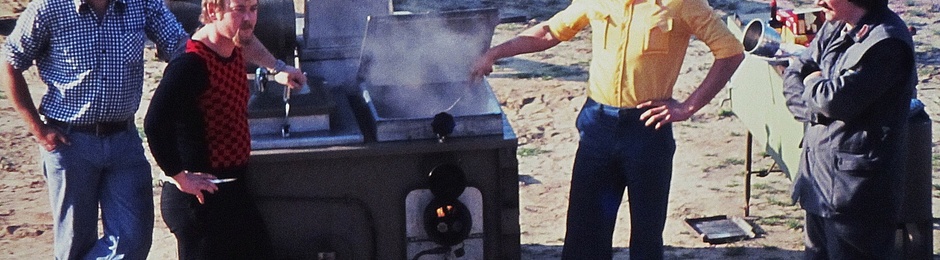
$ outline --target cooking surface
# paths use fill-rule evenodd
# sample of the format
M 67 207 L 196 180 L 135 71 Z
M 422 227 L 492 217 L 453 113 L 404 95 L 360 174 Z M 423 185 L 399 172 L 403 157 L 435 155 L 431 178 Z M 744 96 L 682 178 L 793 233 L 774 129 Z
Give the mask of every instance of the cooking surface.
M 371 114 L 371 126 L 374 126 L 377 141 L 386 141 L 439 138 L 432 128 L 432 121 L 436 114 L 443 113 L 453 117 L 455 124 L 449 136 L 493 135 L 502 133 L 502 112 L 499 104 L 485 80 L 479 83 L 470 83 L 470 66 L 490 45 L 495 26 L 499 21 L 497 9 L 476 9 L 450 12 L 407 15 L 373 16 L 369 18 L 363 44 L 358 77 L 360 81 L 361 95 Z
M 479 83 L 475 84 L 468 82 L 457 82 L 455 83 L 429 84 L 418 86 L 395 86 L 391 85 L 377 86 L 369 86 L 367 90 L 375 107 L 377 118 L 382 119 L 400 119 L 433 118 L 437 113 L 446 112 L 454 116 L 464 116 L 490 114 L 499 114 L 501 111 L 498 103 L 486 84 Z
M 479 85 L 469 87 L 467 83 L 437 84 L 428 84 L 420 86 L 369 86 L 364 84 L 363 98 L 371 115 L 370 120 L 374 127 L 377 141 L 387 141 L 438 138 L 433 129 L 432 124 L 435 116 L 439 113 L 446 113 L 452 115 L 455 123 L 453 130 L 449 135 L 454 137 L 463 136 L 493 135 L 502 133 L 503 113 L 495 96 L 486 81 L 482 81 Z

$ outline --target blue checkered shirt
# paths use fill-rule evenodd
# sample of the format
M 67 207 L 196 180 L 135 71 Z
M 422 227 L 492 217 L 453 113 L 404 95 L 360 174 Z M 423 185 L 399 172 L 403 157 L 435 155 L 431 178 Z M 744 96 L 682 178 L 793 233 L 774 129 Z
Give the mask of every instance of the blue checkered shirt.
M 29 68 L 35 61 L 42 79 L 48 87 L 39 107 L 39 112 L 48 118 L 79 125 L 127 120 L 132 119 L 141 99 L 143 80 L 143 53 L 145 36 L 155 43 L 161 53 L 172 53 L 189 38 L 162 0 L 110 0 L 106 12 L 100 20 L 90 5 L 83 0 L 33 0 L 19 18 L 17 24 L 0 51 L 14 68 L 21 71 Z

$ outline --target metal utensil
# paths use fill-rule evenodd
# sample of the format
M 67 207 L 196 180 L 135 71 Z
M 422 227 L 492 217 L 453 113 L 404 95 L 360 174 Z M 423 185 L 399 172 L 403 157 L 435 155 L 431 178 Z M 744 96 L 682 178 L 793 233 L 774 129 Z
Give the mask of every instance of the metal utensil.
M 216 184 L 232 182 L 237 180 L 237 178 L 227 178 L 223 179 L 214 179 L 208 180 L 212 183 Z
M 459 102 L 463 97 L 464 96 L 460 96 L 446 109 L 442 112 L 448 112 L 454 108 Z
M 284 116 L 284 123 L 282 127 L 282 137 L 290 137 L 290 125 L 289 121 L 290 107 L 290 99 L 291 91 L 289 86 L 284 86 L 283 96 L 284 108 L 285 113 Z
M 464 84 L 459 84 L 461 85 L 457 86 L 462 88 L 460 91 L 461 93 L 455 101 L 448 107 L 442 112 L 448 112 L 452 110 L 462 99 L 464 97 L 468 94 L 469 90 L 469 88 L 473 87 L 473 83 L 471 82 L 467 82 Z

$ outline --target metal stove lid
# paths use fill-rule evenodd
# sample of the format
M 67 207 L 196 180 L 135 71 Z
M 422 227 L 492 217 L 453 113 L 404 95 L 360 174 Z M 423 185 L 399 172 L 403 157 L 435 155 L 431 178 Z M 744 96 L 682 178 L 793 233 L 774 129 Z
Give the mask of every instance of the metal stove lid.
M 434 13 L 379 16 L 370 16 L 366 26 L 367 30 L 363 42 L 358 75 L 359 79 L 372 85 L 393 85 L 406 86 L 465 81 L 470 78 L 469 72 L 473 61 L 482 55 L 490 46 L 495 27 L 499 22 L 497 9 L 490 8 Z

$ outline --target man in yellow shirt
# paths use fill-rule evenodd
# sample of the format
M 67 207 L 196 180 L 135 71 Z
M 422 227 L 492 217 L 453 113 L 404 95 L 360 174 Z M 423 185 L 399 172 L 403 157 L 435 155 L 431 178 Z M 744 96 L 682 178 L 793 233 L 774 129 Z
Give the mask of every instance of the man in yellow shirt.
M 490 49 L 475 62 L 472 73 L 477 78 L 490 73 L 495 60 L 520 54 L 543 51 L 571 38 L 589 24 L 593 29 L 592 44 L 593 51 L 587 100 L 578 117 L 576 124 L 581 136 L 572 176 L 565 243 L 563 259 L 611 259 L 612 239 L 617 212 L 626 187 L 630 203 L 631 224 L 630 259 L 663 259 L 663 234 L 675 146 L 670 122 L 686 120 L 710 101 L 723 87 L 743 59 L 743 47 L 722 22 L 705 0 L 573 0 L 571 5 L 548 20 L 526 30 L 514 38 Z M 704 80 L 692 94 L 681 102 L 671 96 L 691 35 L 707 44 L 716 59 Z

